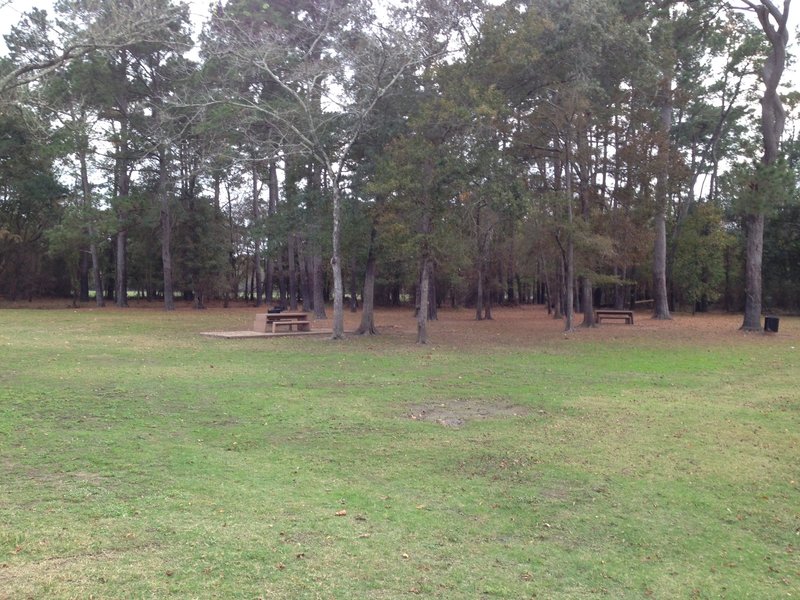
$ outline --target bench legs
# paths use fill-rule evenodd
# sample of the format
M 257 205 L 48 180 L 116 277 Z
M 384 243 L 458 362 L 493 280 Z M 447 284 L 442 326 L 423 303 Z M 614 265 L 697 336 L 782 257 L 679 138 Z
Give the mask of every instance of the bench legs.
M 294 327 L 297 327 L 296 332 L 306 332 L 310 331 L 310 322 L 306 321 L 272 321 L 272 333 L 278 333 L 277 327 L 287 327 L 289 332 L 294 331 Z

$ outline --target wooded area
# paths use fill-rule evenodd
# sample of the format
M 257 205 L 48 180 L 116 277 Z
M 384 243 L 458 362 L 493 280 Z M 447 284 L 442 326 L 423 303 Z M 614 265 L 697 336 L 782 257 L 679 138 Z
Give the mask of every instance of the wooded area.
M 419 341 L 426 341 L 426 323 L 442 305 L 472 305 L 477 319 L 491 318 L 495 304 L 542 303 L 569 328 L 594 324 L 594 307 L 627 308 L 651 299 L 654 318 L 669 319 L 671 311 L 744 311 L 743 329 L 759 329 L 763 311 L 800 309 L 800 244 L 798 91 L 785 86 L 790 1 L 534 0 L 491 3 L 480 0 L 417 0 L 402 3 L 332 0 L 232 0 L 216 5 L 199 35 L 191 35 L 189 6 L 167 0 L 61 0 L 52 15 L 33 9 L 5 36 L 8 53 L 0 59 L 0 296 L 12 299 L 53 296 L 125 306 L 132 294 L 163 303 L 169 311 L 180 296 L 201 308 L 211 299 L 274 302 L 324 315 L 326 302 L 333 301 L 333 337 L 343 336 L 343 310 L 363 305 L 360 333 L 374 333 L 372 306 L 417 303 Z

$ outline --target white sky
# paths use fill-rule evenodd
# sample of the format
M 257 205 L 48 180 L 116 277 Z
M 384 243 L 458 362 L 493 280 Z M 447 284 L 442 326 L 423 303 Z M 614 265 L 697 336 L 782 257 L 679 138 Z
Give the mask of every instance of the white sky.
M 43 8 L 52 13 L 53 0 L 0 0 L 0 57 L 6 53 L 6 46 L 2 35 L 8 32 L 11 26 L 17 23 L 23 13 L 35 7 Z M 208 10 L 211 0 L 188 0 L 192 12 L 193 35 L 196 39 L 208 14 Z M 790 31 L 790 53 L 798 56 L 797 41 L 800 35 L 800 0 L 796 0 L 790 11 L 789 27 Z M 796 89 L 800 89 L 800 69 L 796 59 L 795 64 L 788 67 L 785 72 L 783 78 L 784 84 Z M 377 5 L 381 5 L 381 0 L 376 0 Z M 778 5 L 783 5 L 779 0 L 775 0 Z M 384 0 L 387 4 L 392 0 Z
M 52 16 L 54 0 L 0 0 L 0 55 L 5 54 L 7 49 L 5 45 L 5 41 L 1 36 L 9 31 L 10 27 L 16 24 L 24 13 L 34 8 L 41 8 L 47 10 Z M 208 10 L 211 0 L 189 0 L 188 2 L 191 8 L 193 28 L 193 35 L 196 39 L 202 25 L 208 14 Z
M 5 54 L 6 50 L 5 42 L 2 35 L 8 32 L 11 26 L 17 23 L 23 13 L 35 7 L 43 8 L 52 13 L 53 0 L 0 0 L 0 55 Z M 211 0 L 188 0 L 192 12 L 193 34 L 195 38 L 208 14 L 208 10 Z M 797 54 L 797 39 L 800 35 L 800 4 L 795 0 L 794 6 L 790 10 L 789 28 L 790 32 L 790 52 Z M 796 82 L 793 87 L 800 88 L 800 73 L 796 64 L 787 69 L 784 80 Z M 779 0 L 775 0 L 778 5 L 783 5 Z M 377 0 L 377 4 L 381 5 L 381 0 Z

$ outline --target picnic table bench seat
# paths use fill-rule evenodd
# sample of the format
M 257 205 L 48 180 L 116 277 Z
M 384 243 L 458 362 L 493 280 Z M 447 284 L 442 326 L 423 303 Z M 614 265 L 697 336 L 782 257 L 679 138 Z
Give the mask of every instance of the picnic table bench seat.
M 273 320 L 271 323 L 271 329 L 272 333 L 276 333 L 278 327 L 286 326 L 290 332 L 296 327 L 296 331 L 310 331 L 311 322 L 306 319 L 293 319 L 289 320 Z
M 599 324 L 605 319 L 620 320 L 624 320 L 626 324 L 634 325 L 634 314 L 632 310 L 599 309 L 595 310 L 595 321 Z

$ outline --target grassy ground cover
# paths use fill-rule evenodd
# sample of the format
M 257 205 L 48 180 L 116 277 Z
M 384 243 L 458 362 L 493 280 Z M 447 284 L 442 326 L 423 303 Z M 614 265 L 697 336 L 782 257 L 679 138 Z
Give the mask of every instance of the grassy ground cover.
M 722 322 L 723 335 L 699 335 L 698 320 L 683 319 L 652 329 L 612 325 L 564 337 L 538 310 L 499 311 L 495 323 L 472 323 L 467 312 L 444 312 L 432 328 L 433 345 L 419 348 L 413 344 L 413 321 L 405 312 L 381 337 L 336 343 L 320 338 L 219 340 L 198 336 L 202 330 L 248 328 L 254 311 L 50 310 L 0 310 L 0 598 L 628 598 L 786 598 L 800 594 L 800 320 L 783 318 L 777 336 L 746 335 L 735 332 L 735 318 Z

